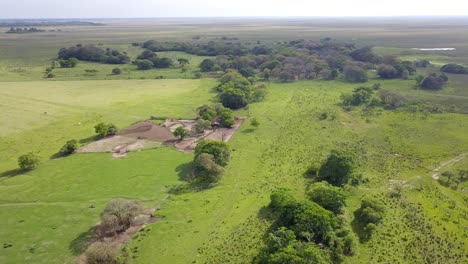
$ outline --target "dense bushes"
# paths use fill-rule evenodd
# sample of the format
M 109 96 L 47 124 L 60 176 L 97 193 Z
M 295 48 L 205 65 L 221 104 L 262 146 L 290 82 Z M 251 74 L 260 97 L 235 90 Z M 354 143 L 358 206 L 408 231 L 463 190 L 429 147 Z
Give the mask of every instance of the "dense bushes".
M 100 122 L 94 126 L 95 130 L 95 131 L 99 136 L 103 137 L 115 135 L 117 132 L 117 127 L 113 124 L 112 123 L 106 124 L 104 122 Z
M 75 58 L 68 58 L 70 59 L 63 60 L 59 60 L 60 67 L 65 68 L 71 68 L 76 67 L 77 63 L 78 65 L 79 60 Z
M 154 68 L 167 68 L 171 67 L 174 63 L 170 58 L 163 57 L 161 58 L 157 56 L 157 54 L 149 50 L 145 50 L 136 58 L 138 59 L 132 62 L 140 70 L 148 70 Z
M 368 80 L 367 71 L 357 66 L 346 66 L 343 71 L 346 81 L 360 83 L 367 82 Z
M 142 204 L 136 201 L 128 200 L 118 198 L 120 199 L 114 199 L 109 202 L 101 214 L 101 223 L 99 227 L 99 234 L 102 236 L 111 236 L 124 231 L 130 227 L 134 220 L 136 216 L 142 213 L 143 209 Z
M 234 123 L 235 122 L 232 110 L 229 109 L 220 104 L 217 104 L 213 106 L 204 105 L 198 108 L 197 109 L 198 114 L 203 120 L 210 121 L 219 122 L 219 125 L 226 128 L 230 128 Z M 203 129 L 207 129 L 207 125 L 206 122 L 204 126 L 205 128 Z M 198 132 L 196 133 L 200 133 L 202 132 Z
M 351 94 L 344 94 L 341 96 L 342 102 L 343 100 L 343 105 L 348 106 L 357 106 L 369 103 L 371 99 L 374 92 L 374 89 L 367 87 L 362 86 L 355 89 L 354 90 Z
M 63 60 L 67 60 L 71 58 L 75 58 L 79 60 L 86 61 L 97 62 L 109 64 L 127 64 L 130 60 L 127 55 L 123 54 L 116 50 L 107 49 L 105 50 L 95 46 L 91 45 L 78 45 L 68 48 L 61 48 L 58 54 L 58 58 Z
M 461 65 L 455 64 L 445 64 L 447 65 L 443 65 L 440 70 L 442 72 L 456 74 L 468 74 L 468 69 L 465 67 Z
M 444 84 L 448 81 L 448 77 L 444 74 L 437 76 L 437 74 L 433 73 L 425 77 L 421 76 L 419 76 L 416 80 L 417 86 L 421 88 L 421 89 L 432 90 L 438 90 L 442 89 Z
M 452 188 L 452 189 L 457 190 L 460 184 L 461 184 L 465 183 L 468 179 L 468 170 L 460 170 L 456 172 L 449 171 L 445 171 L 439 176 L 439 180 L 438 181 L 441 185 Z
M 381 201 L 374 197 L 369 196 L 365 196 L 361 201 L 361 207 L 357 210 L 356 210 L 354 214 L 356 219 L 363 228 L 364 234 L 363 234 L 365 238 L 369 238 L 372 234 L 376 227 L 376 225 L 380 223 L 384 215 L 385 209 L 385 205 Z
M 354 172 L 355 166 L 354 155 L 347 151 L 341 150 L 332 150 L 328 157 L 325 161 L 320 168 L 318 172 L 318 180 L 325 181 L 335 186 L 342 186 L 347 183 L 351 178 Z
M 32 170 L 36 168 L 39 164 L 40 160 L 39 156 L 31 152 L 31 153 L 26 154 L 19 156 L 18 160 L 18 164 L 21 170 Z
M 319 182 L 312 185 L 307 194 L 308 194 L 310 200 L 320 205 L 324 208 L 333 212 L 336 214 L 341 214 L 342 210 L 346 203 L 345 202 L 346 198 L 340 188 L 332 186 L 326 182 Z

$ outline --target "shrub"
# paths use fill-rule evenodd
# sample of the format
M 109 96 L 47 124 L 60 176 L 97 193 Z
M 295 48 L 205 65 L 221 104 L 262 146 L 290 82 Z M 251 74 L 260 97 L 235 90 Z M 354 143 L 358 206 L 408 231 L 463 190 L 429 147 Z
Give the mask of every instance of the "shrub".
M 343 94 L 341 97 L 342 100 L 344 105 L 349 106 L 357 106 L 368 103 L 373 95 L 374 91 L 372 88 L 366 87 L 358 87 L 350 94 Z
M 455 64 L 446 64 L 441 67 L 440 71 L 447 73 L 458 74 L 468 74 L 468 69 L 461 65 Z
M 354 171 L 355 164 L 354 163 L 354 157 L 351 153 L 341 150 L 333 150 L 328 157 L 320 169 L 318 175 L 319 180 L 327 181 L 329 183 L 335 186 L 341 186 L 347 183 L 351 177 Z
M 346 80 L 350 82 L 355 82 L 360 83 L 367 82 L 368 80 L 367 72 L 363 69 L 357 66 L 346 66 L 343 72 Z
M 180 126 L 176 128 L 174 132 L 173 131 L 174 136 L 178 137 L 182 140 L 186 137 L 190 135 L 190 131 L 185 128 L 181 126 Z
M 230 152 L 228 147 L 226 143 L 221 141 L 220 141 L 201 140 L 197 145 L 195 149 L 195 153 L 194 160 L 195 160 L 203 153 L 209 154 L 213 156 L 213 159 L 216 163 L 217 164 L 221 166 L 225 166 L 227 165 L 230 158 Z
M 194 126 L 194 128 L 195 132 L 199 134 L 204 133 L 205 130 L 211 129 L 211 122 L 203 119 L 198 119 L 200 120 L 197 120 Z
M 116 68 L 112 69 L 112 74 L 116 75 L 120 75 L 121 73 L 121 69 L 119 68 Z
M 149 60 L 137 60 L 132 63 L 135 65 L 136 65 L 138 70 L 148 70 L 153 68 L 153 63 Z
M 242 90 L 238 89 L 226 89 L 220 96 L 221 102 L 225 108 L 226 107 L 233 109 L 239 109 L 244 107 L 248 104 L 247 100 L 246 95 Z
M 79 60 L 75 58 L 68 58 L 70 59 L 63 60 L 59 60 L 59 63 L 62 68 L 72 68 L 76 67 L 77 63 L 78 65 Z
M 221 126 L 228 128 L 232 127 L 232 126 L 234 123 L 234 118 L 231 110 L 229 109 L 222 109 L 220 114 L 219 117 Z
M 112 244 L 108 242 L 93 242 L 90 246 L 86 251 L 85 256 L 86 254 L 86 264 L 119 264 L 119 261 L 117 259 L 119 252 L 118 246 Z
M 40 160 L 39 156 L 38 156 L 31 152 L 31 153 L 26 154 L 19 156 L 18 160 L 18 164 L 21 170 L 32 170 L 36 168 L 39 164 Z
M 370 237 L 372 233 L 375 229 L 377 224 L 380 223 L 384 215 L 385 209 L 385 205 L 380 201 L 376 197 L 366 196 L 361 200 L 361 207 L 357 210 L 356 210 L 354 214 L 356 219 L 364 228 L 365 236 Z
M 102 137 L 111 136 L 116 134 L 118 129 L 117 128 L 114 124 L 110 123 L 106 125 L 104 122 L 100 122 L 94 126 L 95 130 L 95 131 L 98 135 Z
M 215 117 L 217 113 L 216 113 L 215 109 L 207 105 L 203 105 L 203 106 L 197 108 L 198 115 L 205 120 L 210 121 L 212 121 Z
M 138 215 L 143 211 L 143 207 L 139 202 L 130 200 L 123 199 L 119 198 L 120 199 L 114 199 L 109 202 L 101 214 L 101 224 L 99 228 L 99 233 L 105 236 L 114 235 L 118 233 L 122 232 L 126 230 L 130 227 L 133 222 L 134 218 Z
M 253 118 L 250 123 L 252 127 L 253 126 L 254 127 L 258 127 L 260 124 L 260 122 L 255 118 Z
M 442 75 L 438 76 L 434 73 L 429 75 L 425 77 L 424 76 L 421 80 L 421 77 L 417 78 L 416 82 L 417 82 L 419 87 L 423 89 L 432 90 L 439 90 L 443 88 L 443 86 L 448 79 L 446 75 Z
M 60 149 L 59 153 L 63 155 L 68 155 L 73 153 L 78 147 L 78 141 L 74 139 L 66 142 L 64 146 Z
M 217 182 L 219 181 L 221 176 L 224 172 L 224 169 L 214 161 L 214 156 L 210 154 L 204 153 L 200 153 L 194 161 L 194 166 L 196 174 L 199 179 L 201 179 L 206 182 Z
M 386 79 L 391 79 L 400 77 L 399 73 L 396 68 L 391 65 L 380 65 L 377 69 L 377 73 L 381 78 Z
M 340 188 L 332 186 L 326 182 L 314 183 L 307 193 L 310 199 L 310 200 L 320 205 L 324 208 L 333 212 L 337 214 L 341 213 L 342 209 L 345 205 L 346 196 L 342 192 Z

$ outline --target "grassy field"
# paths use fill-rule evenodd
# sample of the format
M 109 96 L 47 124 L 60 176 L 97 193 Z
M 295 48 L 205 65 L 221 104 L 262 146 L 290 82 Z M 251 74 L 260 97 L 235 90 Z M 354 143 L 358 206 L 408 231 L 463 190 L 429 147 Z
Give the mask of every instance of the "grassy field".
M 397 92 L 410 102 L 455 107 L 457 111 L 434 113 L 404 108 L 393 111 L 377 108 L 369 112 L 358 107 L 346 112 L 338 105 L 342 93 L 351 91 L 358 86 L 340 81 L 304 81 L 293 83 L 270 83 L 266 100 L 239 111 L 234 115 L 256 117 L 261 123 L 257 129 L 245 122 L 229 143 L 232 150 L 232 159 L 219 185 L 205 191 L 173 194 L 168 191 L 180 183 L 193 156 L 166 147 L 133 153 L 122 159 L 115 159 L 109 154 L 80 154 L 58 159 L 51 158 L 66 141 L 74 138 L 84 144 L 94 139 L 93 126 L 100 121 L 111 122 L 121 128 L 152 115 L 189 118 L 195 116 L 194 108 L 214 101 L 214 79 L 192 79 L 192 73 L 203 58 L 176 52 L 157 53 L 175 59 L 182 57 L 190 58 L 189 71 L 183 75 L 178 67 L 162 70 L 137 71 L 133 65 L 119 66 L 124 72 L 118 76 L 110 75 L 111 69 L 118 66 L 82 62 L 74 69 L 55 69 L 56 79 L 43 79 L 43 71 L 60 48 L 82 43 L 99 44 L 127 52 L 133 59 L 143 50 L 129 43 L 151 39 L 191 41 L 193 36 L 200 36 L 200 42 L 219 39 L 224 36 L 234 37 L 246 42 L 259 40 L 265 42 L 303 38 L 317 39 L 331 37 L 363 45 L 377 45 L 376 51 L 382 55 L 397 55 L 404 59 L 428 58 L 437 65 L 425 71 L 437 71 L 439 63 L 454 62 L 468 65 L 468 49 L 467 20 L 421 19 L 406 21 L 381 19 L 369 26 L 366 20 L 315 19 L 297 20 L 190 20 L 109 20 L 104 27 L 65 27 L 62 32 L 17 35 L 0 34 L 0 182 L 0 243 L 10 243 L 13 247 L 0 249 L 0 263 L 73 263 L 96 224 L 103 206 L 113 197 L 137 198 L 152 207 L 163 204 L 157 214 L 165 218 L 137 234 L 128 246 L 132 254 L 132 263 L 249 263 L 257 255 L 272 224 L 265 211 L 271 191 L 285 186 L 301 199 L 309 182 L 303 174 L 310 165 L 320 163 L 333 148 L 347 146 L 364 159 L 359 170 L 370 182 L 356 187 L 347 187 L 348 203 L 344 217 L 350 223 L 364 193 L 381 195 L 387 207 L 386 216 L 371 240 L 359 245 L 357 255 L 346 259 L 344 263 L 464 263 L 468 249 L 466 193 L 442 186 L 430 176 L 440 164 L 468 152 L 468 112 L 468 77 L 451 75 L 448 85 L 439 92 L 414 90 L 414 80 L 379 80 L 372 73 L 369 85 L 381 83 L 383 89 Z M 17 172 L 16 157 L 31 150 L 42 158 L 37 170 L 24 174 Z M 413 48 L 456 47 L 455 53 L 428 53 L 413 50 Z M 468 169 L 466 159 L 446 169 Z M 389 196 L 398 186 L 402 189 L 399 199 Z M 327 113 L 330 119 L 319 120 L 322 113 Z M 85 69 L 96 69 L 94 74 L 85 73 Z M 153 80 L 161 74 L 168 79 Z

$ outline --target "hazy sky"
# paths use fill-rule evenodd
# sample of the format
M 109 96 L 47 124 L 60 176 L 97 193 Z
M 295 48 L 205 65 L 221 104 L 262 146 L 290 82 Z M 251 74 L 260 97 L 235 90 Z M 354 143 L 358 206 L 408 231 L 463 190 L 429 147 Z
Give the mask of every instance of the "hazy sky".
M 132 17 L 204 17 L 209 16 L 213 17 L 230 16 L 393 16 L 398 15 L 402 16 L 409 15 L 468 15 L 468 0 L 462 0 L 349 0 L 245 0 L 118 0 L 0 0 L 0 18 L 109 18 Z

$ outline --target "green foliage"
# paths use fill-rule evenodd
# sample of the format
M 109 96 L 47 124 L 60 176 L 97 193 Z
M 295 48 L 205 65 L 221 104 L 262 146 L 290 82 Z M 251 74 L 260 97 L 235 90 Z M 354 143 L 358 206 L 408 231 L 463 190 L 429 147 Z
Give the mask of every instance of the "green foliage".
M 72 68 L 76 67 L 76 66 L 79 62 L 79 60 L 75 58 L 68 58 L 70 59 L 63 60 L 59 60 L 59 63 L 62 68 Z
M 194 161 L 194 165 L 195 171 L 197 178 L 204 182 L 212 183 L 220 181 L 221 176 L 224 172 L 223 167 L 217 164 L 214 159 L 213 155 L 205 153 L 202 153 L 196 157 Z
M 178 137 L 182 140 L 186 137 L 190 135 L 190 131 L 187 129 L 181 126 L 180 126 L 176 128 L 174 132 L 173 131 L 174 136 Z
M 217 164 L 221 166 L 225 166 L 228 164 L 230 157 L 230 153 L 229 148 L 225 142 L 219 141 L 201 140 L 197 145 L 195 149 L 195 153 L 194 160 L 195 160 L 203 153 L 209 154 L 213 156 L 213 158 L 216 163 Z
M 199 116 L 205 120 L 210 121 L 210 122 L 215 118 L 217 114 L 215 109 L 214 108 L 207 105 L 203 105 L 203 106 L 197 108 L 197 112 Z
M 369 196 L 365 196 L 361 201 L 361 207 L 357 210 L 356 210 L 354 214 L 357 221 L 363 227 L 364 235 L 369 238 L 375 229 L 377 224 L 379 224 L 384 216 L 385 210 L 385 205 L 379 200 L 375 197 Z
M 420 77 L 416 79 L 417 84 L 421 89 L 432 90 L 438 90 L 442 89 L 444 84 L 448 81 L 448 77 L 445 75 L 440 75 L 438 76 L 434 73 L 432 73 L 427 76 L 422 78 Z
M 282 211 L 286 206 L 295 202 L 295 199 L 288 190 L 284 189 L 280 189 L 275 191 L 270 195 L 270 202 L 269 207 L 275 211 Z
M 222 110 L 219 116 L 221 126 L 228 128 L 232 127 L 232 126 L 234 123 L 234 119 L 233 115 L 232 110 L 226 108 Z
M 126 230 L 131 226 L 135 217 L 142 213 L 143 209 L 142 204 L 136 201 L 119 198 L 118 199 L 114 199 L 109 202 L 101 214 L 101 223 L 98 229 L 98 234 L 105 236 L 111 236 Z
M 344 94 L 341 96 L 342 102 L 343 100 L 343 105 L 350 106 L 357 106 L 365 104 L 370 102 L 371 99 L 374 92 L 374 89 L 373 89 L 369 87 L 364 87 L 362 86 L 357 88 L 351 93 L 353 94 Z
M 148 60 L 142 60 L 138 59 L 140 60 L 136 60 L 132 63 L 136 65 L 138 70 L 147 70 L 152 69 L 154 65 L 152 61 Z
M 228 89 L 221 93 L 220 98 L 223 105 L 224 106 L 233 109 L 239 109 L 245 107 L 248 103 L 246 96 L 246 95 L 242 90 L 236 89 Z
M 354 172 L 355 166 L 354 155 L 347 151 L 343 150 L 332 150 L 330 154 L 320 169 L 318 175 L 318 180 L 326 181 L 331 184 L 335 186 L 342 186 L 348 182 Z
M 326 182 L 319 182 L 312 185 L 307 194 L 308 194 L 310 200 L 320 205 L 324 208 L 333 212 L 336 214 L 341 214 L 342 210 L 346 203 L 346 197 L 343 193 L 340 188 L 332 186 Z
M 438 182 L 442 185 L 447 187 L 451 187 L 452 189 L 457 190 L 461 184 L 465 183 L 468 179 L 468 170 L 464 169 L 461 169 L 456 172 L 450 171 L 444 171 L 439 177 Z
M 346 66 L 343 71 L 345 78 L 347 81 L 357 83 L 363 83 L 368 81 L 368 79 L 367 72 L 363 69 L 357 66 Z
M 30 153 L 19 156 L 18 161 L 18 166 L 23 170 L 32 170 L 36 168 L 39 164 L 40 160 L 40 157 L 35 154 L 31 152 Z
M 211 129 L 211 122 L 207 120 L 202 119 L 198 119 L 200 120 L 197 120 L 194 126 L 195 132 L 199 134 L 205 133 L 203 132 L 206 130 Z
M 106 124 L 104 122 L 100 122 L 94 126 L 95 130 L 95 131 L 98 135 L 102 137 L 111 136 L 116 134 L 118 130 L 116 126 L 113 124 L 112 123 Z
M 79 145 L 77 140 L 73 139 L 68 141 L 67 141 L 64 146 L 60 149 L 59 153 L 63 155 L 67 155 L 71 154 L 77 149 Z
M 108 242 L 102 242 L 98 241 L 91 244 L 89 248 L 85 251 L 86 259 L 86 264 L 121 264 L 118 260 L 119 249 L 116 244 L 112 244 Z
M 204 72 L 208 72 L 212 71 L 215 65 L 215 62 L 211 59 L 204 59 L 199 66 L 201 71 Z
M 252 126 L 256 128 L 260 125 L 260 122 L 256 119 L 258 118 L 253 118 L 250 123 L 251 125 Z
M 442 72 L 456 74 L 468 74 L 468 69 L 465 67 L 461 65 L 455 64 L 445 64 L 447 65 L 443 65 L 440 70 Z
M 109 49 L 105 50 L 95 46 L 91 45 L 80 45 L 80 44 L 73 47 L 60 49 L 58 56 L 59 59 L 67 60 L 71 58 L 75 58 L 82 61 L 88 61 L 104 63 L 109 64 L 125 64 L 129 62 L 129 58 L 127 55 L 123 54 L 116 50 L 111 50 Z

